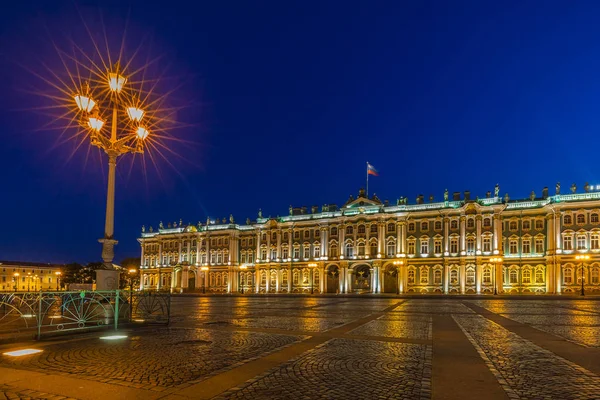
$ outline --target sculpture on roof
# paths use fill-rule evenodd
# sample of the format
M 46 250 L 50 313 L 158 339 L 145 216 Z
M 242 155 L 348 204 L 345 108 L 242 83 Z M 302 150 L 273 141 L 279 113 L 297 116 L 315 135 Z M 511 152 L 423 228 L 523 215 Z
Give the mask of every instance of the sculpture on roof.
M 164 229 L 164 226 L 162 221 L 160 221 L 159 225 L 159 229 Z
M 151 234 L 153 232 L 153 228 L 154 227 L 150 226 L 149 231 Z
M 172 226 L 170 222 L 169 222 L 167 226 L 169 228 L 173 227 Z
M 448 189 L 445 189 L 444 194 L 444 201 L 447 202 L 448 200 L 449 194 Z
M 234 218 L 232 214 L 230 214 L 229 219 L 230 224 L 234 224 L 235 223 Z
M 181 217 L 180 219 L 179 224 L 180 227 L 183 226 Z
M 587 194 L 590 190 L 590 186 L 588 182 L 586 182 L 584 186 L 584 190 Z
M 250 218 L 247 218 L 246 221 L 246 225 L 250 225 L 251 223 Z
M 556 187 L 556 195 L 560 194 L 560 186 L 561 188 L 560 182 L 557 182 Z
M 434 199 L 434 197 L 435 196 L 431 195 L 429 197 L 429 202 L 432 203 L 433 203 Z
M 535 198 L 536 196 L 534 191 L 531 191 L 530 198 L 531 201 L 535 200 Z
M 291 204 L 289 207 L 289 215 L 292 215 L 293 213 L 293 208 Z
M 499 195 L 500 188 L 498 183 L 497 185 L 496 183 L 494 191 L 494 197 L 498 197 Z
M 506 193 L 504 197 L 505 204 L 506 203 L 508 203 L 510 198 L 509 197 L 508 193 Z
M 571 188 L 570 188 L 572 193 L 575 194 L 577 189 L 577 187 L 575 183 L 574 182 L 571 186 Z
M 258 218 L 263 218 L 262 211 L 263 210 L 259 208 L 258 214 Z
M 141 231 L 143 232 L 141 233 L 145 232 L 145 225 L 142 225 Z

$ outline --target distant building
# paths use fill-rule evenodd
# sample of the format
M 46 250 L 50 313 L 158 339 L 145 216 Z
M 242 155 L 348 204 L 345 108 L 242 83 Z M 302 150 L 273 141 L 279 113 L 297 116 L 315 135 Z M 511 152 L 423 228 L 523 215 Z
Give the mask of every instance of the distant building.
M 421 194 L 415 204 L 408 204 L 404 197 L 393 204 L 381 201 L 374 195 L 368 198 L 362 189 L 355 200 L 352 195 L 342 207 L 332 205 L 291 208 L 288 216 L 265 219 L 260 211 L 257 220 L 238 225 L 233 218 L 182 226 L 181 222 L 143 231 L 139 240 L 141 247 L 141 287 L 145 289 L 169 289 L 176 291 L 279 293 L 359 293 L 363 292 L 386 293 L 492 294 L 497 293 L 541 294 L 578 293 L 583 279 L 586 291 L 600 293 L 600 192 L 586 184 L 584 193 L 577 193 L 574 184 L 569 194 L 560 194 L 559 184 L 555 196 L 549 196 L 547 187 L 539 198 L 532 192 L 528 199 L 512 200 L 507 195 L 500 197 L 498 188 L 481 199 L 473 199 L 469 192 L 453 194 L 450 199 L 446 190 L 443 201 L 434 202 L 431 195 L 428 203 Z M 588 255 L 588 260 L 576 259 L 577 255 Z
M 54 291 L 59 288 L 60 280 L 62 275 L 63 265 L 38 263 L 32 262 L 8 261 L 0 261 L 0 291 Z

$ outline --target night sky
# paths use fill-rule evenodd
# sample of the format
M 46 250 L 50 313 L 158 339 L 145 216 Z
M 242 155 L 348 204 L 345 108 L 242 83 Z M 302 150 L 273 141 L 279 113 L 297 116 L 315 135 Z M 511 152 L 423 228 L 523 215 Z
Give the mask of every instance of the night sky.
M 103 233 L 106 181 L 105 158 L 83 146 L 72 156 L 73 144 L 55 146 L 57 131 L 43 129 L 47 118 L 34 108 L 39 100 L 22 88 L 30 84 L 42 89 L 29 69 L 44 71 L 42 62 L 60 70 L 49 39 L 61 45 L 81 31 L 82 17 L 93 30 L 105 28 L 114 36 L 126 22 L 128 39 L 134 42 L 150 32 L 153 40 L 144 50 L 167 55 L 160 61 L 179 86 L 174 98 L 188 107 L 178 115 L 186 126 L 171 132 L 192 144 L 174 143 L 175 154 L 144 174 L 139 164 L 126 159 L 118 165 L 116 209 L 116 261 L 139 255 L 137 239 L 141 227 L 182 220 L 193 223 L 233 215 L 239 223 L 253 217 L 261 207 L 265 216 L 286 215 L 289 206 L 342 204 L 365 183 L 367 160 L 379 170 L 380 176 L 370 178 L 370 192 L 392 202 L 405 195 L 412 204 L 419 193 L 441 200 L 445 188 L 451 192 L 468 190 L 481 197 L 497 183 L 512 198 L 524 198 L 561 182 L 564 192 L 572 184 L 600 184 L 597 158 L 600 129 L 600 6 L 599 2 L 491 1 L 287 2 L 202 1 L 185 3 L 172 0 L 167 2 L 15 2 L 0 15 L 0 33 L 2 78 L 0 167 L 2 171 L 0 259 L 54 262 L 99 261 L 101 247 L 97 240 Z M 104 21 L 89 17 L 102 14 Z

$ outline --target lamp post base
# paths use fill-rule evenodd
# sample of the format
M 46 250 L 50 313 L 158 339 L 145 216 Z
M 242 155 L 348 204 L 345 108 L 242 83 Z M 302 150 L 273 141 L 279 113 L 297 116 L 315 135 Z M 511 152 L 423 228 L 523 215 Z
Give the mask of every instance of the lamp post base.
M 96 275 L 96 290 L 115 290 L 119 289 L 120 272 L 115 270 L 109 270 L 99 269 L 95 271 Z

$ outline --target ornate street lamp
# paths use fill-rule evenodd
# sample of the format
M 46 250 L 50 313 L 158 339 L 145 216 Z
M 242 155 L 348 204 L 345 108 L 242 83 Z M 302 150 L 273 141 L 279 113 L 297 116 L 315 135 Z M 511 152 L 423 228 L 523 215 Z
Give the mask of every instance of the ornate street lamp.
M 496 277 L 497 264 L 501 264 L 503 262 L 503 258 L 501 257 L 493 257 L 489 259 L 494 265 L 494 273 L 493 282 L 494 290 L 493 294 L 496 295 L 498 294 L 497 290 Z
M 56 271 L 55 273 L 57 281 L 56 288 L 57 291 L 59 291 L 59 283 L 60 277 L 62 274 L 62 272 L 60 271 Z
M 402 260 L 396 260 L 392 263 L 395 267 L 396 265 L 397 279 L 397 293 L 395 294 L 399 295 L 400 293 L 400 268 L 404 263 L 404 261 Z
M 13 275 L 14 277 L 15 285 L 14 287 L 16 293 L 18 290 L 18 281 L 20 274 L 17 272 L 16 271 Z
M 132 319 L 133 307 L 133 298 L 132 294 L 133 290 L 133 281 L 134 277 L 138 270 L 134 269 L 130 269 L 128 270 L 129 276 L 129 303 L 130 311 L 129 315 L 130 321 L 130 323 Z
M 579 254 L 581 255 L 577 255 L 576 254 L 575 259 L 582 262 L 580 263 L 581 275 L 581 290 L 580 294 L 581 296 L 585 296 L 584 285 L 584 274 L 585 276 L 584 262 L 590 259 L 590 255 L 585 255 Z
M 104 83 L 98 83 L 97 87 L 91 88 L 87 83 L 81 92 L 74 94 L 73 98 L 81 118 L 81 124 L 88 132 L 91 144 L 104 151 L 108 158 L 108 179 L 104 237 L 98 240 L 102 245 L 102 258 L 104 262 L 105 270 L 97 270 L 97 290 L 110 290 L 118 288 L 119 275 L 112 262 L 114 258 L 114 247 L 118 242 L 114 238 L 115 171 L 118 157 L 128 153 L 144 153 L 144 143 L 150 134 L 148 127 L 144 123 L 145 110 L 139 103 L 139 93 L 133 93 L 133 88 L 127 88 L 127 77 L 123 76 L 118 62 L 112 69 L 106 72 Z M 92 91 L 103 94 L 102 101 L 93 100 Z M 107 114 L 108 118 L 104 118 L 102 114 Z M 102 128 L 109 126 L 109 131 Z

